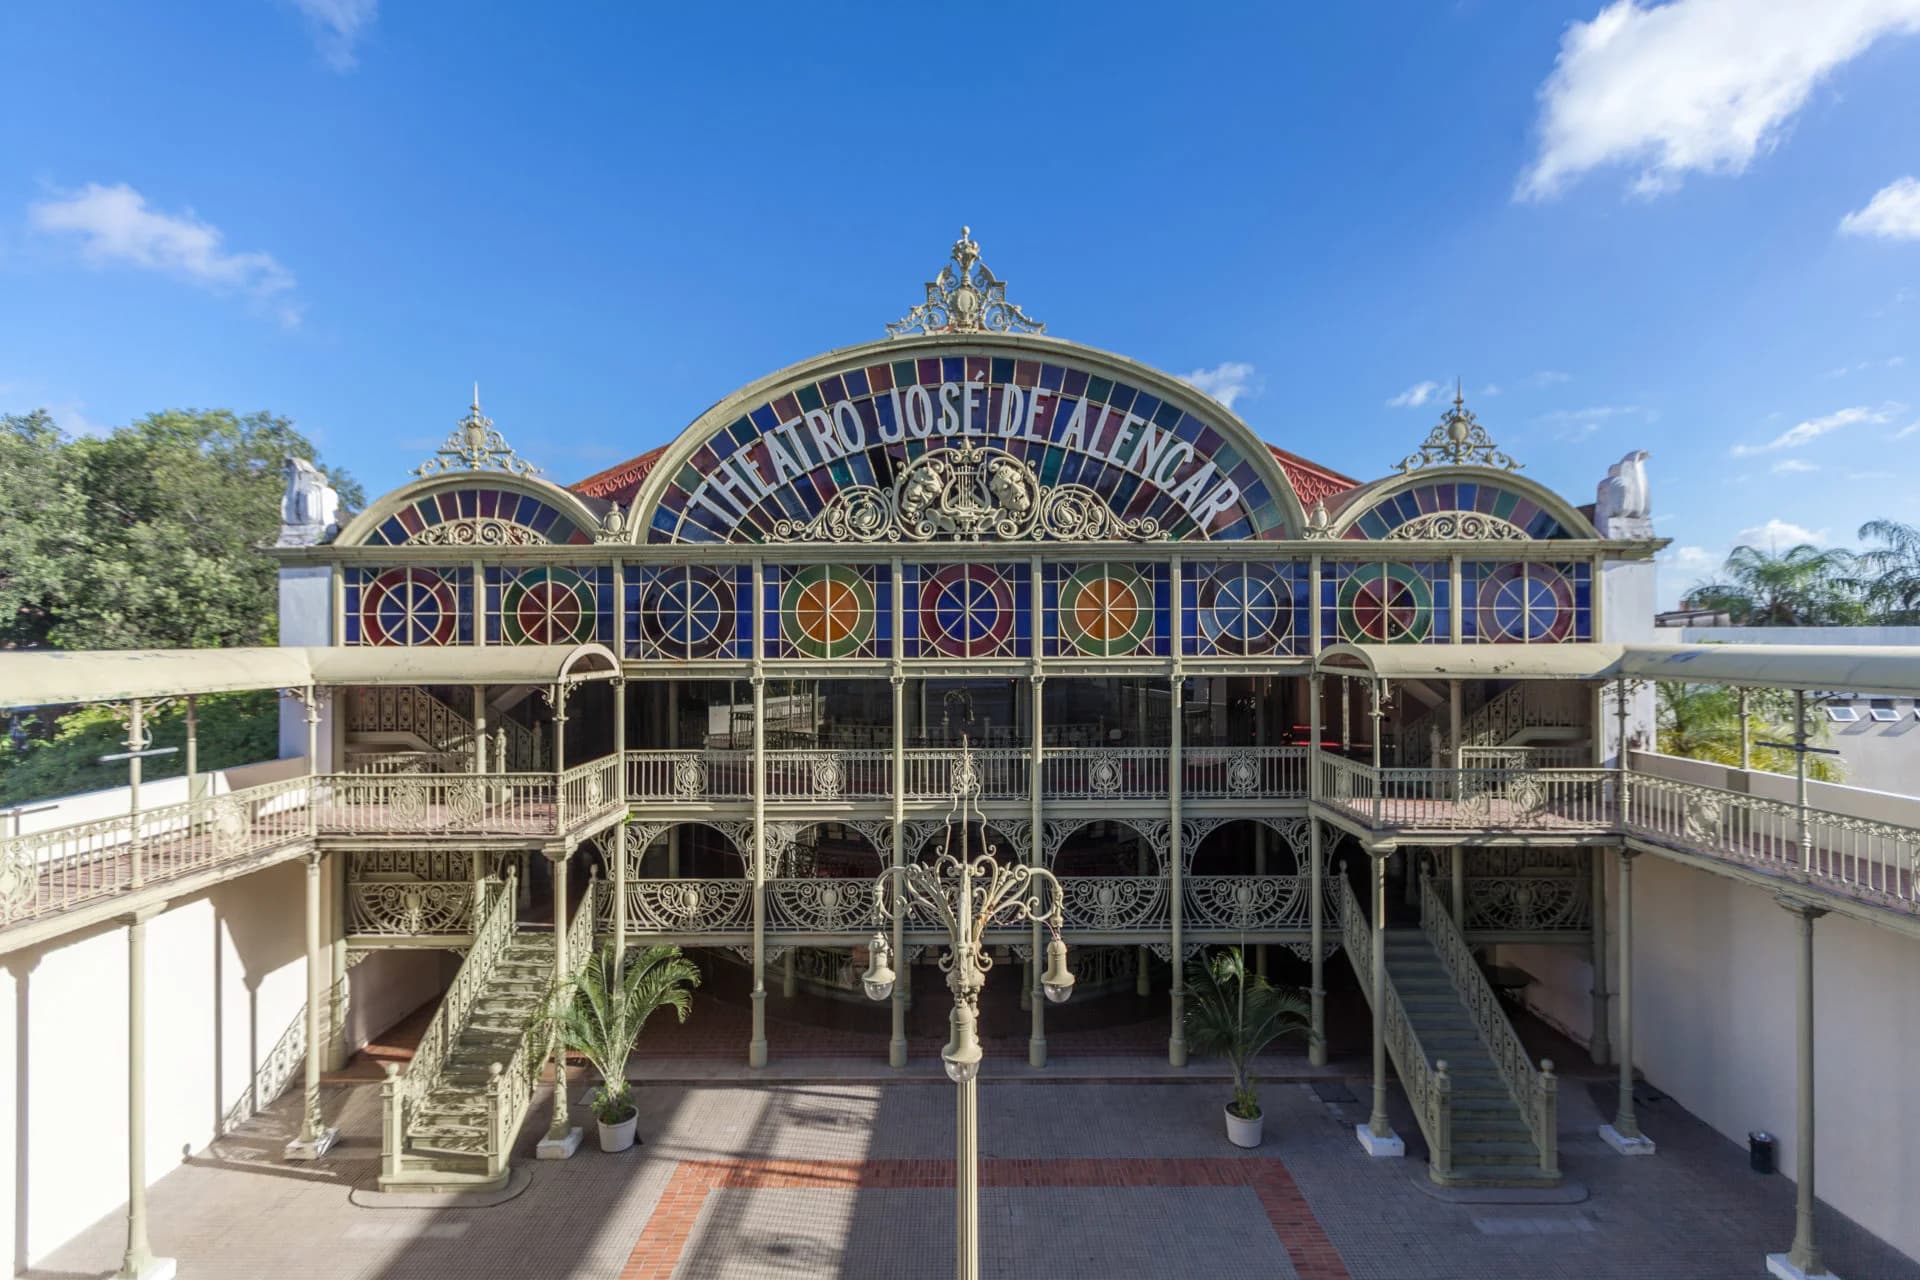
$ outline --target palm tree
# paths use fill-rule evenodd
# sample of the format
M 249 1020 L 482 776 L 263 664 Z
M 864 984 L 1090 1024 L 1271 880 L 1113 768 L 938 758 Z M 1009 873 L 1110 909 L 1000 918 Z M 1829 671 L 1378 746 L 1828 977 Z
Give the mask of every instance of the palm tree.
M 1741 760 L 1739 690 L 1729 686 L 1693 685 L 1665 681 L 1657 683 L 1656 733 L 1658 750 L 1664 754 L 1737 767 Z M 1749 690 L 1746 721 L 1751 768 L 1774 773 L 1795 773 L 1796 766 L 1793 751 L 1760 745 L 1765 740 L 1791 741 L 1794 700 L 1786 690 Z M 1818 781 L 1839 781 L 1843 771 L 1833 757 L 1815 754 L 1808 757 L 1808 776 Z M 1828 728 L 1816 709 L 1809 709 L 1810 741 L 1825 742 Z
M 1910 625 L 1920 620 L 1920 527 L 1888 519 L 1876 519 L 1860 526 L 1857 536 L 1864 542 L 1871 540 L 1881 544 L 1861 552 L 1854 560 L 1860 574 L 1855 583 L 1876 614 L 1876 620 L 1884 624 Z
M 1298 1034 L 1314 1040 L 1310 1006 L 1294 993 L 1275 989 L 1262 975 L 1247 973 L 1242 948 L 1233 947 L 1209 956 L 1194 956 L 1187 968 L 1187 995 L 1184 1024 L 1190 1045 L 1198 1054 L 1226 1056 L 1234 1073 L 1234 1114 L 1251 1121 L 1262 1114 L 1249 1070 L 1254 1059 L 1280 1036 Z
M 1736 624 L 1771 626 L 1830 624 L 1854 620 L 1863 613 L 1850 573 L 1852 557 L 1839 549 L 1822 550 L 1804 542 L 1781 553 L 1745 545 L 1734 548 L 1723 566 L 1723 577 L 1698 584 L 1686 594 L 1692 607 L 1725 610 Z
M 672 1008 L 683 1024 L 690 1012 L 692 988 L 700 984 L 700 972 L 677 946 L 657 945 L 627 955 L 624 972 L 618 972 L 611 945 L 590 959 L 559 1014 L 559 1032 L 567 1049 L 585 1055 L 602 1077 L 601 1087 L 590 1100 L 597 1117 L 605 1124 L 621 1124 L 636 1113 L 625 1065 L 647 1020 L 661 1008 Z

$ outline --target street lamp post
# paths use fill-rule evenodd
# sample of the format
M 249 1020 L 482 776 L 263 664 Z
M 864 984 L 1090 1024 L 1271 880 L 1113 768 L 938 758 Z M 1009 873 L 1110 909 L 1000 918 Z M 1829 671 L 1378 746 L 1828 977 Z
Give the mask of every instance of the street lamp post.
M 978 999 L 993 961 L 983 942 L 988 928 L 1041 920 L 1051 931 L 1041 983 L 1047 999 L 1058 1004 L 1070 996 L 1075 980 L 1067 965 L 1066 946 L 1061 936 L 1062 896 L 1058 880 L 1046 869 L 1020 864 L 1002 866 L 989 845 L 976 857 L 969 849 L 969 832 L 979 780 L 965 738 L 954 772 L 955 811 L 948 818 L 948 850 L 931 863 L 891 866 L 876 879 L 876 893 L 884 909 L 888 890 L 903 893 L 909 905 L 940 920 L 949 935 L 949 953 L 940 961 L 955 1002 L 950 1017 L 950 1040 L 941 1053 L 946 1073 L 958 1085 L 956 1175 L 956 1280 L 979 1280 L 977 1075 L 983 1055 L 978 1033 Z M 876 931 L 869 945 L 869 965 L 862 978 L 867 997 L 877 1001 L 888 1000 L 896 980 L 886 934 Z M 959 831 L 959 852 L 953 852 L 955 825 Z M 1050 888 L 1052 907 L 1044 900 Z

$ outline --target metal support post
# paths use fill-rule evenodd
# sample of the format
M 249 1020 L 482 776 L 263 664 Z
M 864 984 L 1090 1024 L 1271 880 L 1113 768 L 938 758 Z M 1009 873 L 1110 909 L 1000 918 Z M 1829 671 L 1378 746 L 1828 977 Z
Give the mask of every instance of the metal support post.
M 1372 1103 L 1368 1123 L 1358 1127 L 1358 1138 L 1369 1155 L 1377 1157 L 1398 1157 L 1404 1155 L 1404 1143 L 1392 1129 L 1386 1110 L 1387 1084 L 1387 1055 L 1385 1037 L 1386 862 L 1389 855 L 1383 851 L 1369 851 L 1373 923 L 1370 950 L 1370 978 L 1372 1025 Z
M 485 775 L 488 771 L 487 747 L 488 741 L 486 686 L 482 684 L 470 685 L 470 697 L 473 745 L 471 768 L 476 775 Z M 505 772 L 505 760 L 498 763 L 501 771 Z
M 614 971 L 616 975 L 623 973 L 627 928 L 627 881 L 629 838 L 628 829 L 632 816 L 628 792 L 628 771 L 625 757 L 628 746 L 627 714 L 629 689 L 624 678 L 613 681 L 616 785 L 622 798 L 620 821 L 614 829 L 613 848 L 612 889 L 614 897 L 612 915 Z
M 323 855 L 317 850 L 306 856 L 305 924 L 307 996 L 305 1011 L 305 1073 L 300 1133 L 284 1147 L 285 1159 L 309 1161 L 323 1157 L 338 1138 L 338 1129 L 326 1127 L 321 1111 L 320 1090 L 325 1038 L 322 1032 L 322 1014 L 327 998 L 325 978 L 330 968 L 328 957 L 322 954 L 321 905 Z
M 144 863 L 140 828 L 141 788 L 143 765 L 142 755 L 147 747 L 145 728 L 145 708 L 142 698 L 130 700 L 127 733 L 130 825 L 129 860 L 130 889 L 139 890 L 144 884 Z
M 186 731 L 185 750 L 185 770 L 187 782 L 187 797 L 190 802 L 201 798 L 201 780 L 199 776 L 197 740 L 197 697 L 189 694 L 185 700 L 185 727 Z
M 1043 693 L 1046 676 L 1036 668 L 1030 679 L 1030 743 L 1029 790 L 1030 794 L 1029 863 L 1036 868 L 1043 866 L 1043 808 L 1044 771 L 1043 766 Z M 1046 1067 L 1048 1053 L 1044 1012 L 1046 1002 L 1041 991 L 1040 976 L 1045 966 L 1041 919 L 1031 920 L 1030 941 L 1031 953 L 1025 976 L 1024 996 L 1030 1011 L 1029 1062 L 1032 1067 Z M 1039 565 L 1037 560 L 1033 567 L 1035 592 L 1033 599 L 1040 599 Z
M 147 1218 L 145 1139 L 145 931 L 147 922 L 163 910 L 165 904 L 151 904 L 128 916 L 128 1179 L 127 1244 L 118 1276 L 123 1280 L 171 1280 L 177 1271 L 174 1259 L 154 1257 L 149 1241 Z
M 1768 1272 L 1785 1280 L 1804 1280 L 1808 1277 L 1832 1276 L 1822 1260 L 1815 1233 L 1815 1105 L 1814 922 L 1827 911 L 1784 894 L 1775 900 L 1797 918 L 1800 945 L 1796 997 L 1797 1058 L 1796 1175 L 1796 1228 L 1789 1252 L 1767 1256 Z
M 1618 1003 L 1620 1022 L 1619 1045 L 1619 1098 L 1617 1112 L 1612 1124 L 1601 1126 L 1600 1136 L 1623 1155 L 1652 1155 L 1656 1145 L 1641 1132 L 1634 1109 L 1633 1087 L 1634 1077 L 1632 980 L 1633 970 L 1633 923 L 1632 863 L 1638 852 L 1624 847 L 1620 849 L 1619 932 L 1618 942 L 1619 960 Z
M 567 1159 L 579 1149 L 583 1129 L 570 1125 L 570 1104 L 565 1041 L 555 1030 L 552 1055 L 553 1089 L 552 1121 L 545 1137 L 536 1146 L 536 1157 L 543 1160 Z M 547 854 L 552 861 L 554 900 L 553 922 L 554 936 L 554 971 L 557 990 L 564 991 L 571 972 L 568 950 L 568 867 L 572 850 L 564 847 L 560 852 Z M 560 741 L 556 730 L 556 749 Z
M 893 900 L 892 923 L 892 946 L 900 967 L 901 976 L 890 998 L 891 1030 L 889 1045 L 889 1063 L 894 1069 L 906 1066 L 908 1058 L 906 1031 L 909 995 L 911 988 L 911 967 L 906 958 L 904 936 L 907 902 L 905 893 L 896 893 Z M 904 808 L 906 784 L 905 746 L 905 676 L 896 670 L 891 677 L 893 721 L 893 752 L 892 861 L 895 868 L 905 868 L 907 855 Z
M 1325 899 L 1324 849 L 1321 826 L 1311 813 L 1311 804 L 1318 796 L 1321 776 L 1317 758 L 1322 742 L 1324 677 L 1315 672 L 1308 676 L 1309 747 L 1307 781 L 1309 802 L 1310 952 L 1311 973 L 1309 991 L 1313 1035 L 1309 1047 L 1309 1060 L 1312 1065 L 1323 1066 L 1327 1060 L 1325 1033 L 1324 929 Z
M 1187 1065 L 1188 1052 L 1184 1028 L 1185 996 L 1185 951 L 1183 935 L 1183 848 L 1181 824 L 1183 737 L 1183 673 L 1176 667 L 1170 679 L 1170 720 L 1168 778 L 1170 822 L 1168 858 L 1171 968 L 1169 1064 L 1181 1068 Z
M 1455 844 L 1450 851 L 1450 908 L 1452 921 L 1457 929 L 1464 931 L 1466 927 L 1465 910 L 1465 848 Z
M 1605 889 L 1606 883 L 1604 850 L 1595 848 L 1590 851 L 1591 873 L 1591 933 L 1592 1005 L 1589 1047 L 1591 1060 L 1597 1065 L 1604 1065 L 1611 1055 L 1607 982 Z
M 768 1059 L 766 1024 L 766 757 L 765 734 L 765 679 L 756 672 L 750 681 L 753 699 L 753 786 L 752 941 L 753 963 L 751 1002 L 751 1035 L 749 1047 L 749 1066 L 755 1068 L 766 1067 Z

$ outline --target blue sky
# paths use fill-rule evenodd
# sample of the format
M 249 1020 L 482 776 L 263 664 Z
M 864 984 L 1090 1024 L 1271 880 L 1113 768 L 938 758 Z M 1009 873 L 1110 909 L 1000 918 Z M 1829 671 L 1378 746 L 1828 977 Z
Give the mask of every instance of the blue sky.
M 0 16 L 10 101 L 0 118 L 0 411 L 47 406 L 70 431 L 97 430 L 167 406 L 284 412 L 374 492 L 397 484 L 464 411 L 470 381 L 519 451 L 567 482 L 661 443 L 734 387 L 815 352 L 875 337 L 910 306 L 965 222 L 1016 300 L 1057 334 L 1200 378 L 1273 442 L 1358 477 L 1381 475 L 1436 422 L 1454 377 L 1499 444 L 1578 502 L 1624 451 L 1646 447 L 1659 531 L 1673 538 L 1666 601 L 1742 540 L 1846 542 L 1865 518 L 1920 519 L 1910 477 L 1920 436 L 1920 0 L 1673 0 L 1665 5 L 1476 0 L 1360 6 L 677 6 L 482 6 L 363 0 L 225 0 L 193 5 L 10 4 Z

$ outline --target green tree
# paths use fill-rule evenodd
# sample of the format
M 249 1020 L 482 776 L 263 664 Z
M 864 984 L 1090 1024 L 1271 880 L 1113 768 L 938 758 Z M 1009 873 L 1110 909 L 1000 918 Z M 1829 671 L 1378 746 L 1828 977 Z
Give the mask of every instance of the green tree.
M 1864 542 L 1878 543 L 1855 556 L 1856 583 L 1878 623 L 1893 625 L 1912 625 L 1920 621 L 1920 527 L 1888 519 L 1876 519 L 1860 526 L 1857 536 Z
M 1866 610 L 1853 584 L 1851 556 L 1845 551 L 1800 544 L 1780 553 L 1745 545 L 1736 547 L 1725 561 L 1720 578 L 1694 585 L 1685 598 L 1690 607 L 1724 610 L 1735 624 L 1764 626 L 1837 625 L 1865 621 Z
M 67 648 L 198 647 L 273 643 L 276 633 L 276 565 L 258 550 L 277 536 L 284 457 L 316 458 L 316 450 L 284 417 L 216 411 L 161 411 L 101 437 L 66 439 L 43 412 L 5 419 L 0 443 L 0 531 L 0 604 L 6 619 L 0 643 Z M 352 478 L 337 474 L 332 481 L 347 509 L 363 504 L 365 498 Z
M 99 757 L 123 751 L 126 727 L 104 706 L 85 706 L 55 717 L 22 717 L 31 737 L 18 750 L 0 736 L 0 807 L 126 785 L 129 771 L 125 762 L 100 763 Z M 198 767 L 207 772 L 274 758 L 277 754 L 276 692 L 265 690 L 200 697 L 196 706 Z M 142 776 L 152 781 L 185 774 L 185 703 L 173 702 L 154 710 L 148 719 L 155 747 L 174 747 L 174 754 L 146 759 Z
M 1740 760 L 1740 715 L 1738 690 L 1730 686 L 1686 684 L 1664 680 L 1656 685 L 1656 735 L 1660 753 L 1738 767 Z M 1757 689 L 1748 691 L 1747 726 L 1750 765 L 1756 770 L 1792 774 L 1796 769 L 1793 751 L 1756 745 L 1762 741 L 1791 742 L 1794 699 L 1789 690 Z M 1809 755 L 1808 776 L 1821 781 L 1839 781 L 1842 769 L 1832 756 Z M 1810 738 L 1815 744 L 1826 739 L 1826 727 L 1817 717 L 1817 711 L 1809 707 Z

